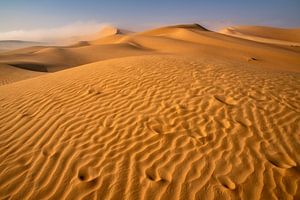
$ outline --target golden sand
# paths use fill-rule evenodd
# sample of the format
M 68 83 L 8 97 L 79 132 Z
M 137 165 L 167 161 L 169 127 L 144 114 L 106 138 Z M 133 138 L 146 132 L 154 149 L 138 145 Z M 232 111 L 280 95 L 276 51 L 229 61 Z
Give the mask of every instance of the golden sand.
M 141 33 L 122 34 L 117 31 L 112 35 L 66 47 L 33 47 L 1 53 L 0 98 L 0 199 L 150 199 L 282 199 L 300 199 L 300 68 L 300 48 L 291 45 L 266 43 L 229 36 L 207 30 L 198 25 L 183 25 L 161 28 Z

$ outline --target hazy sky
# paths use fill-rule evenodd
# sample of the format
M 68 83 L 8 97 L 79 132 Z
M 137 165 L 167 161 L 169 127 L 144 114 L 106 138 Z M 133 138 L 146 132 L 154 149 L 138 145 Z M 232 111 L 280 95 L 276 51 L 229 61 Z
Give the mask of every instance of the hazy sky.
M 95 26 L 99 24 L 106 23 L 129 29 L 138 30 L 168 24 L 187 23 L 191 23 L 195 22 L 206 26 L 209 28 L 219 28 L 230 25 L 245 24 L 265 25 L 287 27 L 300 27 L 300 0 L 251 0 L 247 1 L 239 0 L 160 0 L 70 0 L 0 0 L 0 33 L 15 31 L 24 31 L 40 29 L 44 30 L 51 29 L 62 28 L 66 26 L 71 27 L 74 23 L 80 30 L 82 24 L 90 24 L 90 26 Z

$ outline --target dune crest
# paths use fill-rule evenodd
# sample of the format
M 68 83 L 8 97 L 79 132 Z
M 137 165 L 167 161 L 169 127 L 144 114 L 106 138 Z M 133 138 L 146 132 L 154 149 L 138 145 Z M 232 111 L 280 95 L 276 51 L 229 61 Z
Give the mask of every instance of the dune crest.
M 132 32 L 126 30 L 120 29 L 116 27 L 112 26 L 107 26 L 103 28 L 102 29 L 99 34 L 99 38 L 104 37 L 105 37 L 113 35 L 122 34 L 127 34 Z
M 169 32 L 171 32 L 177 29 L 193 30 L 196 31 L 207 31 L 209 30 L 200 25 L 195 23 L 196 24 L 188 24 L 176 25 L 163 27 L 151 30 L 150 30 L 140 33 L 142 35 L 158 35 L 165 34 Z
M 247 39 L 262 42 L 269 43 L 286 45 L 293 46 L 300 46 L 300 28 L 296 29 L 287 29 L 271 27 L 257 26 L 238 26 L 236 27 L 229 27 L 221 30 L 218 32 L 225 34 L 233 36 Z
M 126 33 L 119 29 L 112 27 L 107 28 L 104 35 L 99 35 L 99 39 L 88 41 L 82 41 L 69 46 L 31 47 L 13 51 L 0 53 L 0 63 L 13 66 L 19 66 L 25 68 L 29 65 L 36 66 L 36 62 L 43 68 L 36 71 L 44 71 L 53 72 L 93 62 L 114 58 L 131 56 L 155 54 L 174 54 L 181 55 L 202 56 L 209 58 L 220 57 L 218 58 L 235 60 L 239 62 L 252 62 L 252 65 L 265 68 L 287 71 L 300 71 L 299 67 L 300 63 L 299 55 L 300 49 L 295 47 L 288 48 L 284 48 L 270 44 L 261 44 L 256 42 L 228 36 L 215 32 L 210 31 L 197 24 L 169 26 L 151 30 L 140 33 Z

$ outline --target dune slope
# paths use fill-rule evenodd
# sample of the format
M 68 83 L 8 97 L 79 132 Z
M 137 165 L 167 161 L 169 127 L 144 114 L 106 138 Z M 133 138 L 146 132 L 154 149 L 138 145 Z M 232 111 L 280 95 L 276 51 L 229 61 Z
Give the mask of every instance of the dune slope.
M 284 47 L 272 44 L 264 44 L 225 35 L 210 31 L 197 24 L 190 25 L 181 25 L 164 27 L 140 33 L 131 34 L 127 34 L 118 29 L 112 28 L 108 30 L 107 36 L 101 38 L 97 40 L 87 41 L 83 41 L 70 46 L 54 47 L 32 47 L 6 52 L 0 54 L 0 63 L 12 66 L 33 70 L 44 72 L 54 72 L 81 65 L 98 61 L 114 58 L 142 55 L 157 54 L 165 54 L 188 55 L 207 57 L 212 59 L 216 57 L 228 60 L 235 60 L 243 63 L 252 61 L 253 66 L 259 65 L 260 67 L 287 71 L 300 71 L 300 48 Z
M 215 59 L 208 62 L 205 58 L 167 55 L 154 55 L 115 59 L 95 63 L 7 85 L 0 87 L 0 199 L 11 199 L 275 199 L 300 199 L 299 181 L 300 145 L 299 133 L 300 129 L 299 102 L 300 77 L 298 73 L 280 72 L 252 68 L 247 66 L 238 66 L 233 62 Z
M 300 46 L 300 28 L 296 29 L 288 29 L 271 27 L 257 26 L 239 26 L 235 27 L 230 27 L 220 30 L 221 33 L 227 34 L 229 35 L 243 38 L 257 41 L 261 42 L 270 43 L 280 44 L 294 46 Z
M 39 76 L 45 74 L 42 72 L 38 72 L 24 69 L 20 69 L 20 68 L 7 65 L 3 64 L 0 64 L 0 86 L 3 85 L 8 84 L 22 80 L 23 80 Z
M 80 42 L 70 46 L 58 47 L 33 47 L 0 53 L 0 199 L 69 199 L 150 199 L 178 199 L 182 200 L 197 199 L 300 199 L 300 49 L 281 44 L 257 42 L 209 31 L 197 24 L 164 27 L 140 33 L 126 34 L 115 29 L 107 30 L 107 36 L 95 40 Z

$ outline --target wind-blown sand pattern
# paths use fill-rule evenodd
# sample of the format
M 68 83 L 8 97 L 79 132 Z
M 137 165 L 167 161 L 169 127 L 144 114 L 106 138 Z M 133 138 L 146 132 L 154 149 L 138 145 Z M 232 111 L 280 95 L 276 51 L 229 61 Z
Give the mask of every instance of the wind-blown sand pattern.
M 183 199 L 300 199 L 300 193 L 300 102 L 300 69 L 299 50 L 295 48 L 265 44 L 227 36 L 193 27 L 193 31 L 181 26 L 130 35 L 125 35 L 101 39 L 88 47 L 101 48 L 109 48 L 100 42 L 111 40 L 115 42 L 114 48 L 137 48 L 130 53 L 139 55 L 126 55 L 122 52 L 110 55 L 110 59 L 106 60 L 100 57 L 100 61 L 61 71 L 0 86 L 0 199 Z M 85 52 L 81 49 L 87 47 L 71 47 L 78 52 Z M 97 58 L 90 56 L 88 62 Z M 212 40 L 202 40 L 203 36 Z

